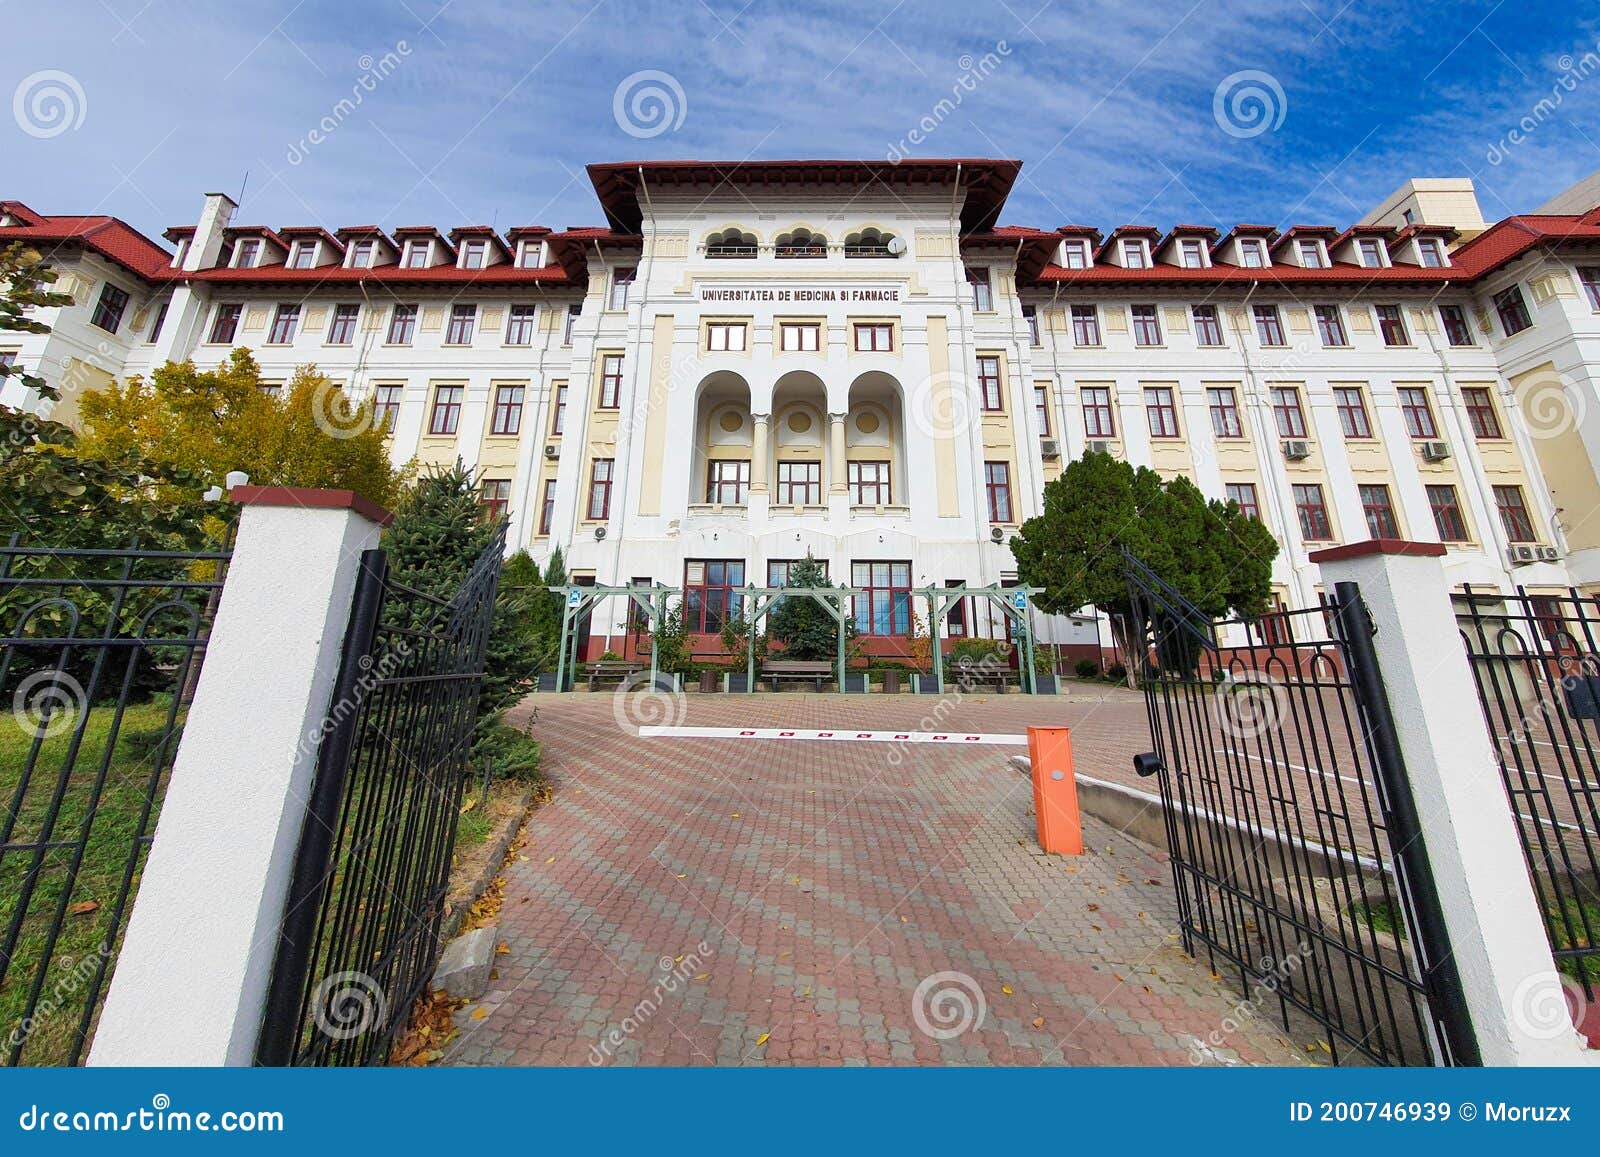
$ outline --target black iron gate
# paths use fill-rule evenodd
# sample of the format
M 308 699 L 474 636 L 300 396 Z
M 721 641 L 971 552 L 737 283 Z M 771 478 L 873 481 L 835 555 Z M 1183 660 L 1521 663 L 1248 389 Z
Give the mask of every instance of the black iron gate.
M 404 585 L 389 574 L 383 550 L 363 554 L 340 670 L 324 731 L 269 992 L 256 1061 L 270 1065 L 382 1065 L 437 966 L 438 941 L 503 552 L 504 523 L 498 535 L 479 558 L 456 595 L 447 601 Z
M 1142 680 L 1155 752 L 1138 760 L 1140 773 L 1158 775 L 1185 949 L 1236 975 L 1244 991 L 1276 1001 L 1286 1020 L 1293 1005 L 1324 1026 L 1335 1062 L 1352 1054 L 1384 1064 L 1477 1063 L 1477 1052 L 1443 929 L 1439 906 L 1372 648 L 1370 618 L 1354 584 L 1342 584 L 1320 608 L 1274 613 L 1255 620 L 1213 621 L 1137 560 L 1127 557 L 1135 654 L 1143 657 Z
M 15 535 L 0 551 L 0 702 L 11 717 L 0 719 L 0 1029 L 0 1065 L 65 1065 L 83 1061 L 164 795 L 229 554 L 227 550 L 179 552 L 144 549 L 136 542 L 123 551 L 22 546 Z

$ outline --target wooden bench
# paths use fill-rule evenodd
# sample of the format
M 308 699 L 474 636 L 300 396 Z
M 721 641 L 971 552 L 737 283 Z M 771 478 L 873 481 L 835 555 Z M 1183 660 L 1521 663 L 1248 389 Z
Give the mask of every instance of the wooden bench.
M 593 691 L 597 682 L 603 679 L 615 679 L 621 682 L 625 682 L 644 670 L 644 666 L 637 662 L 626 660 L 598 660 L 589 664 L 587 670 L 588 690 Z
M 954 663 L 955 680 L 964 687 L 993 683 L 999 693 L 1005 693 L 1009 683 L 1020 682 L 1019 673 L 1007 666 L 996 664 L 975 663 L 971 659 L 963 658 Z
M 763 663 L 761 674 L 763 679 L 775 683 L 780 680 L 800 680 L 812 682 L 820 692 L 823 683 L 832 679 L 834 674 L 834 663 L 823 660 L 770 660 Z

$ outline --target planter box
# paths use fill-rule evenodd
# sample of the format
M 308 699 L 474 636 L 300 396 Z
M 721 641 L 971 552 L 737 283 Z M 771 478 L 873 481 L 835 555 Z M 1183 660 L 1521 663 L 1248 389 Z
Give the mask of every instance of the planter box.
M 731 672 L 724 675 L 724 690 L 731 694 L 740 694 L 749 693 L 750 689 L 749 682 L 749 675 L 747 671 Z
M 536 692 L 555 692 L 559 690 L 557 683 L 557 673 L 541 673 L 537 675 Z
M 702 693 L 714 693 L 718 691 L 719 676 L 717 671 L 708 669 L 700 672 L 698 679 L 698 690 Z
M 658 672 L 655 677 L 655 689 L 672 694 L 676 694 L 682 690 L 681 676 L 675 673 Z M 649 678 L 649 672 L 643 672 L 642 677 L 647 684 Z
M 913 694 L 938 694 L 937 678 L 933 675 L 918 672 L 911 675 L 911 689 Z
M 882 691 L 886 694 L 899 694 L 902 690 L 902 672 L 895 668 L 887 668 L 882 673 Z
M 844 678 L 844 686 L 842 690 L 846 693 L 869 693 L 869 675 L 865 672 L 846 672 Z
M 1035 676 L 1036 689 L 1038 694 L 1048 694 L 1052 695 L 1060 693 L 1060 679 L 1057 675 L 1040 673 Z

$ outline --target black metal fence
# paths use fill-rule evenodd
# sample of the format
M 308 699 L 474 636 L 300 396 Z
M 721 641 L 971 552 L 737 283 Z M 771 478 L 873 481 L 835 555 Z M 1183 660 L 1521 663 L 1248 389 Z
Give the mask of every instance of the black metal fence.
M 363 554 L 338 680 L 321 744 L 256 1058 L 268 1065 L 352 1065 L 384 1063 L 438 962 L 440 925 L 483 676 L 503 549 L 504 523 L 498 538 L 483 552 L 455 597 L 446 601 L 404 585 L 388 573 L 385 553 L 374 549 Z
M 96 551 L 24 547 L 15 536 L 0 551 L 0 702 L 11 714 L 0 723 L 0 990 L 0 1061 L 6 1064 L 77 1064 L 84 1058 L 157 819 L 229 554 L 225 551 L 185 553 L 143 550 Z
M 1600 758 L 1600 602 L 1573 589 L 1561 594 L 1474 592 L 1469 586 L 1457 601 L 1457 617 L 1532 879 L 1558 968 L 1580 982 L 1588 999 L 1594 1000 L 1600 975 Z
M 1140 772 L 1158 775 L 1185 949 L 1234 974 L 1250 998 L 1278 1008 L 1286 1022 L 1292 1005 L 1321 1023 L 1335 1061 L 1354 1057 L 1385 1064 L 1471 1063 L 1475 1057 L 1421 842 L 1371 651 L 1370 620 L 1353 586 L 1315 609 L 1279 612 L 1253 620 L 1212 620 L 1136 560 L 1127 559 L 1135 653 L 1145 656 L 1143 682 L 1155 753 L 1141 759 Z

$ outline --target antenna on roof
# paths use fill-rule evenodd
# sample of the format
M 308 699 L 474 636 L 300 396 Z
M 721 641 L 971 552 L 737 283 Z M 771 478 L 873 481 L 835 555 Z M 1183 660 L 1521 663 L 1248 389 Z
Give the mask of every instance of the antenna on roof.
M 246 169 L 242 178 L 239 196 L 236 201 L 236 204 L 243 206 L 245 190 L 248 182 L 249 170 Z

